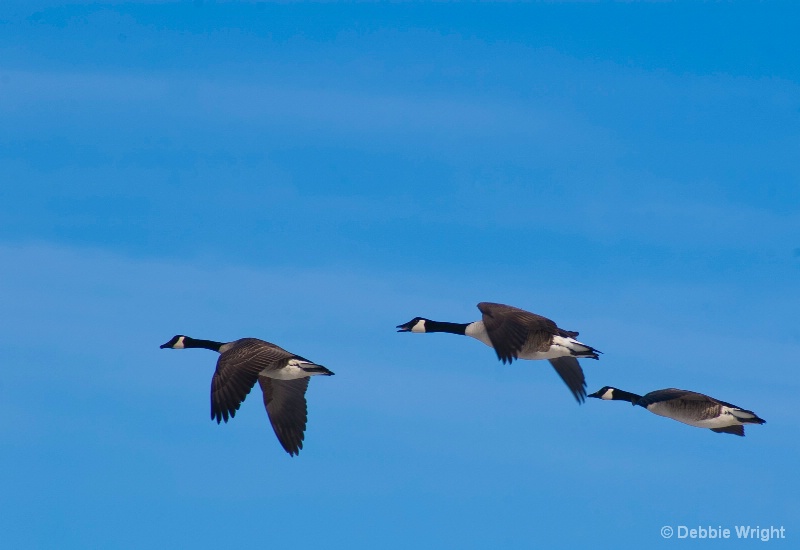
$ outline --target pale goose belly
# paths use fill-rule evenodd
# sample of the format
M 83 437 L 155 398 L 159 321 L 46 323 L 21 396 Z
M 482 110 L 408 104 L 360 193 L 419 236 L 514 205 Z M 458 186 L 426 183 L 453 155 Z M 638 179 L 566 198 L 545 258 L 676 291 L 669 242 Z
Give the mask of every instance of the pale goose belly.
M 276 369 L 264 369 L 258 375 L 279 380 L 292 380 L 311 376 L 313 374 L 318 374 L 309 372 L 302 368 L 301 365 L 314 366 L 313 363 L 302 361 L 295 359 L 291 359 L 285 367 Z
M 579 358 L 598 358 L 593 349 L 571 337 L 565 337 L 554 335 L 549 349 L 542 351 L 538 349 L 534 342 L 529 342 L 519 355 L 518 358 L 531 360 L 544 359 L 551 359 L 568 356 Z
M 717 416 L 707 417 L 712 413 L 710 409 L 705 415 L 702 411 L 682 408 L 668 402 L 648 404 L 647 409 L 652 413 L 678 421 L 695 427 L 704 428 L 722 428 L 742 424 L 732 413 L 730 407 L 722 406 Z
M 589 348 L 572 338 L 566 338 L 559 336 L 553 336 L 553 341 L 549 349 L 545 351 L 540 351 L 537 346 L 528 343 L 518 355 L 518 359 L 532 360 L 551 359 L 566 356 L 573 356 L 577 354 L 586 353 Z M 494 348 L 486 330 L 483 321 L 477 321 L 468 325 L 465 330 L 465 334 L 482 342 L 488 346 Z
M 565 356 L 573 356 L 570 352 L 556 346 L 552 346 L 549 350 L 544 352 L 538 351 L 524 351 L 518 354 L 518 359 L 531 360 L 552 359 Z

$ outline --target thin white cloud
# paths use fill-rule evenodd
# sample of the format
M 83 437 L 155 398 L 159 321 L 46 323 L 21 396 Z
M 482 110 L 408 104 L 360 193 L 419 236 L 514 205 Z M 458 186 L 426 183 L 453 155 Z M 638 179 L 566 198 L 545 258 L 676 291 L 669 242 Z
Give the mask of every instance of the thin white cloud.
M 170 78 L 121 73 L 59 71 L 16 70 L 0 70 L 0 108 L 9 111 L 38 104 L 45 107 L 49 101 L 70 102 L 73 107 L 82 107 L 99 102 L 122 105 L 130 101 L 140 101 L 147 102 L 162 99 L 169 92 L 171 84 Z
M 520 157 L 538 147 L 559 155 L 555 143 L 571 145 L 567 149 L 610 149 L 607 134 L 564 106 L 530 103 L 459 93 L 452 95 L 435 92 L 349 89 L 338 87 L 313 88 L 305 84 L 246 83 L 236 80 L 207 79 L 187 74 L 156 75 L 92 72 L 51 72 L 6 70 L 0 72 L 0 109 L 16 119 L 28 120 L 58 112 L 61 117 L 81 117 L 81 124 L 102 125 L 103 119 L 116 122 L 123 118 L 133 128 L 153 119 L 176 121 L 181 125 L 211 129 L 221 125 L 268 129 L 294 135 L 312 133 L 319 139 L 340 137 L 389 139 L 412 136 L 426 148 L 438 149 L 442 143 L 470 148 L 470 144 L 512 150 Z

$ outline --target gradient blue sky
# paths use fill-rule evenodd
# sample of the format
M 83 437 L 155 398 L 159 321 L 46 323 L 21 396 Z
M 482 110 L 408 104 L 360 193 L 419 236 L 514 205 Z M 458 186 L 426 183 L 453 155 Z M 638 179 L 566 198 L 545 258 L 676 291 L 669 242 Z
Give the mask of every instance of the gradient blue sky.
M 440 548 L 619 547 L 621 540 L 651 548 L 679 548 L 692 543 L 659 536 L 661 526 L 785 526 L 788 548 L 800 540 L 798 393 L 800 240 L 800 9 L 789 3 L 752 4 L 310 5 L 14 1 L 0 2 L 0 400 L 0 531 L 5 544 L 29 548 L 143 547 Z M 589 402 L 579 408 L 546 362 L 503 365 L 479 342 L 445 335 L 399 335 L 393 327 L 417 315 L 463 323 L 477 318 L 477 301 L 507 302 L 548 316 L 606 353 L 599 362 L 583 362 L 590 392 L 608 384 L 641 393 L 672 386 L 700 391 L 754 410 L 768 421 L 737 438 L 683 426 L 620 403 Z M 338 376 L 311 381 L 306 449 L 292 459 L 278 446 L 256 389 L 231 424 L 219 426 L 209 420 L 208 391 L 216 355 L 207 351 L 165 352 L 157 347 L 178 332 L 215 340 L 263 337 L 331 368 Z

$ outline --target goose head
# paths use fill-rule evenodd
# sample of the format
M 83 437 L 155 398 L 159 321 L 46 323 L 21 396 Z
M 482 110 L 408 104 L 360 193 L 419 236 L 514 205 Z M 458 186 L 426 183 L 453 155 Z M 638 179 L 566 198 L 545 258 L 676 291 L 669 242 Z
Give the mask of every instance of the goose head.
M 166 348 L 175 349 L 185 349 L 185 341 L 187 337 L 183 335 L 176 335 L 166 343 L 160 346 L 160 349 L 168 349 Z
M 404 332 L 425 333 L 426 329 L 425 324 L 431 320 L 419 317 L 415 317 L 415 318 L 408 322 L 404 324 L 397 326 L 398 332 Z
M 617 389 L 609 386 L 605 386 L 598 391 L 594 393 L 588 395 L 587 397 L 591 397 L 606 400 L 614 400 L 615 398 L 614 394 L 615 390 L 618 391 Z

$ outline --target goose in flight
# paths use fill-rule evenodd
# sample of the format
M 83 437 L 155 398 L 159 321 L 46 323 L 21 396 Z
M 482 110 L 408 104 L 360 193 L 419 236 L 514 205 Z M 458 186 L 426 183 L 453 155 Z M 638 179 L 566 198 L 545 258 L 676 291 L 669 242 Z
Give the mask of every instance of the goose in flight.
M 560 329 L 551 319 L 508 305 L 486 302 L 482 302 L 477 305 L 482 314 L 482 319 L 469 323 L 457 323 L 433 321 L 422 317 L 416 317 L 407 323 L 397 326 L 398 332 L 428 333 L 439 332 L 470 336 L 493 348 L 502 363 L 510 363 L 516 359 L 538 360 L 547 358 L 580 404 L 586 397 L 586 386 L 584 374 L 577 360 L 579 358 L 598 359 L 599 351 L 575 339 L 579 333 Z
M 177 335 L 159 348 L 176 349 L 201 348 L 217 351 L 219 355 L 211 384 L 211 418 L 220 423 L 234 417 L 241 404 L 256 382 L 260 384 L 267 413 L 277 438 L 285 450 L 292 456 L 297 455 L 302 448 L 307 420 L 307 405 L 305 395 L 311 376 L 335 374 L 326 368 L 285 350 L 274 344 L 255 338 L 244 338 L 226 343 L 192 338 L 184 335 Z
M 645 408 L 651 412 L 692 426 L 710 429 L 715 432 L 744 436 L 744 424 L 764 424 L 765 420 L 761 419 L 753 412 L 697 392 L 672 388 L 654 391 L 642 396 L 611 387 L 606 386 L 598 391 L 588 396 L 605 400 L 616 400 L 627 401 Z

